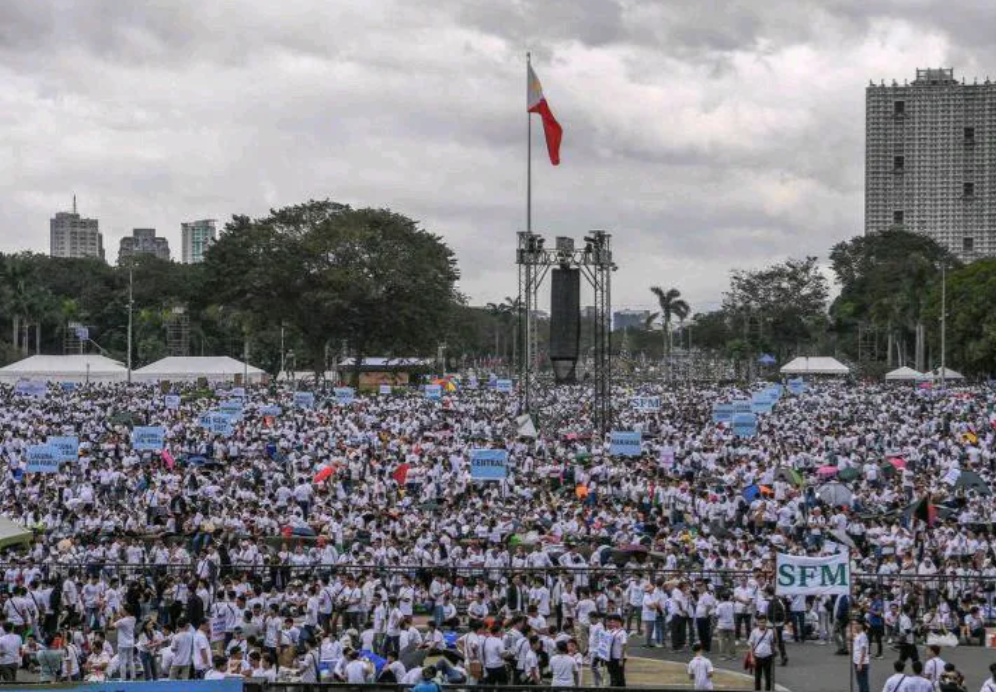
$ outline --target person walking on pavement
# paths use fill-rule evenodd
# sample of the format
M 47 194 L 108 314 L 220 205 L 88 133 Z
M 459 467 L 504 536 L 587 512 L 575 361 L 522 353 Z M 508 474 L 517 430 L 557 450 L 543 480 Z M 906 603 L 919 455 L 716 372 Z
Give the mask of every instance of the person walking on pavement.
M 765 690 L 769 692 L 773 689 L 773 667 L 775 640 L 775 634 L 773 630 L 768 628 L 767 618 L 763 615 L 758 615 L 756 625 L 748 640 L 749 655 L 753 662 L 754 682 L 754 691 L 760 691 L 762 676 L 765 681 Z
M 857 692 L 870 692 L 869 682 L 870 670 L 870 650 L 868 637 L 865 631 L 865 623 L 856 620 L 852 625 L 852 660 L 857 688 Z

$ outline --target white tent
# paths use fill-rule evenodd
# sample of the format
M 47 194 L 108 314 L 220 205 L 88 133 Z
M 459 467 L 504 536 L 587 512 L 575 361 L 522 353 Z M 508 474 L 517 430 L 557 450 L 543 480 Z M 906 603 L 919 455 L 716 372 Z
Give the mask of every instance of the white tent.
M 904 366 L 889 372 L 885 376 L 885 380 L 890 381 L 913 381 L 925 379 L 929 377 L 911 368 Z
M 127 369 L 123 364 L 101 355 L 35 355 L 9 365 L 0 369 L 0 382 L 13 384 L 21 380 L 35 380 L 49 382 L 72 382 L 76 383 L 97 382 L 117 382 L 127 380 Z
M 945 380 L 961 380 L 965 377 L 960 373 L 949 368 L 945 367 L 943 370 Z M 937 368 L 926 375 L 925 378 L 939 380 L 941 379 L 942 372 L 942 368 Z
M 140 382 L 168 381 L 175 382 L 193 382 L 205 377 L 209 382 L 223 382 L 235 380 L 236 376 L 243 377 L 248 373 L 248 383 L 260 383 L 265 375 L 263 370 L 226 356 L 220 357 L 167 357 L 133 372 L 133 381 Z
M 849 375 L 849 368 L 832 357 L 797 357 L 780 369 L 781 374 L 790 375 Z

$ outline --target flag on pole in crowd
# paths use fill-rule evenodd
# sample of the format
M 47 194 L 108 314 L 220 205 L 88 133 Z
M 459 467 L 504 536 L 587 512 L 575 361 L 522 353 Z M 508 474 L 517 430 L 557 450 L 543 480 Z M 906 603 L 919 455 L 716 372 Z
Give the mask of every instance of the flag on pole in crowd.
M 172 470 L 175 465 L 175 460 L 168 448 L 164 448 L 161 453 L 161 457 L 165 463 L 168 469 Z
M 937 508 L 932 504 L 930 495 L 927 495 L 916 504 L 913 511 L 914 518 L 924 522 L 929 526 L 933 526 L 937 517 Z
M 399 485 L 405 485 L 406 483 L 407 475 L 410 468 L 410 464 L 406 462 L 398 466 L 398 468 L 393 472 L 392 476 Z
M 524 414 L 516 417 L 517 431 L 517 436 L 531 438 L 536 438 L 538 435 L 534 422 L 529 414 Z
M 560 164 L 560 148 L 563 130 L 555 118 L 543 93 L 542 86 L 530 64 L 529 66 L 527 82 L 527 112 L 541 115 L 548 152 L 551 163 L 556 166 Z

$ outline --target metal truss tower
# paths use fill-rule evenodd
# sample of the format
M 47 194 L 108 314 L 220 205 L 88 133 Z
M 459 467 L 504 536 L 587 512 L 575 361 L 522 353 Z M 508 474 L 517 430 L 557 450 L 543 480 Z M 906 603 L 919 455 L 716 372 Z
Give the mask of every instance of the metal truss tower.
M 612 259 L 611 234 L 597 229 L 584 237 L 584 248 L 575 248 L 573 238 L 557 237 L 555 248 L 546 248 L 544 238 L 532 232 L 519 232 L 517 253 L 519 314 L 518 318 L 519 360 L 518 364 L 520 412 L 529 413 L 533 405 L 533 396 L 538 386 L 537 337 L 533 323 L 538 307 L 538 292 L 550 269 L 554 267 L 578 268 L 594 291 L 593 370 L 592 374 L 595 429 L 603 435 L 610 430 L 612 422 L 611 379 L 611 273 L 617 268 Z

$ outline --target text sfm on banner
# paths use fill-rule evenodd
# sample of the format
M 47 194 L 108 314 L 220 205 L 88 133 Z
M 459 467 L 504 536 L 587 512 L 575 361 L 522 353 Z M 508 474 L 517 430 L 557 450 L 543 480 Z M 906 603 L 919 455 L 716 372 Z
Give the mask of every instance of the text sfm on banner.
M 781 595 L 842 595 L 850 593 L 851 579 L 849 553 L 845 551 L 840 553 L 823 557 L 808 557 L 778 553 L 776 563 L 776 594 Z

